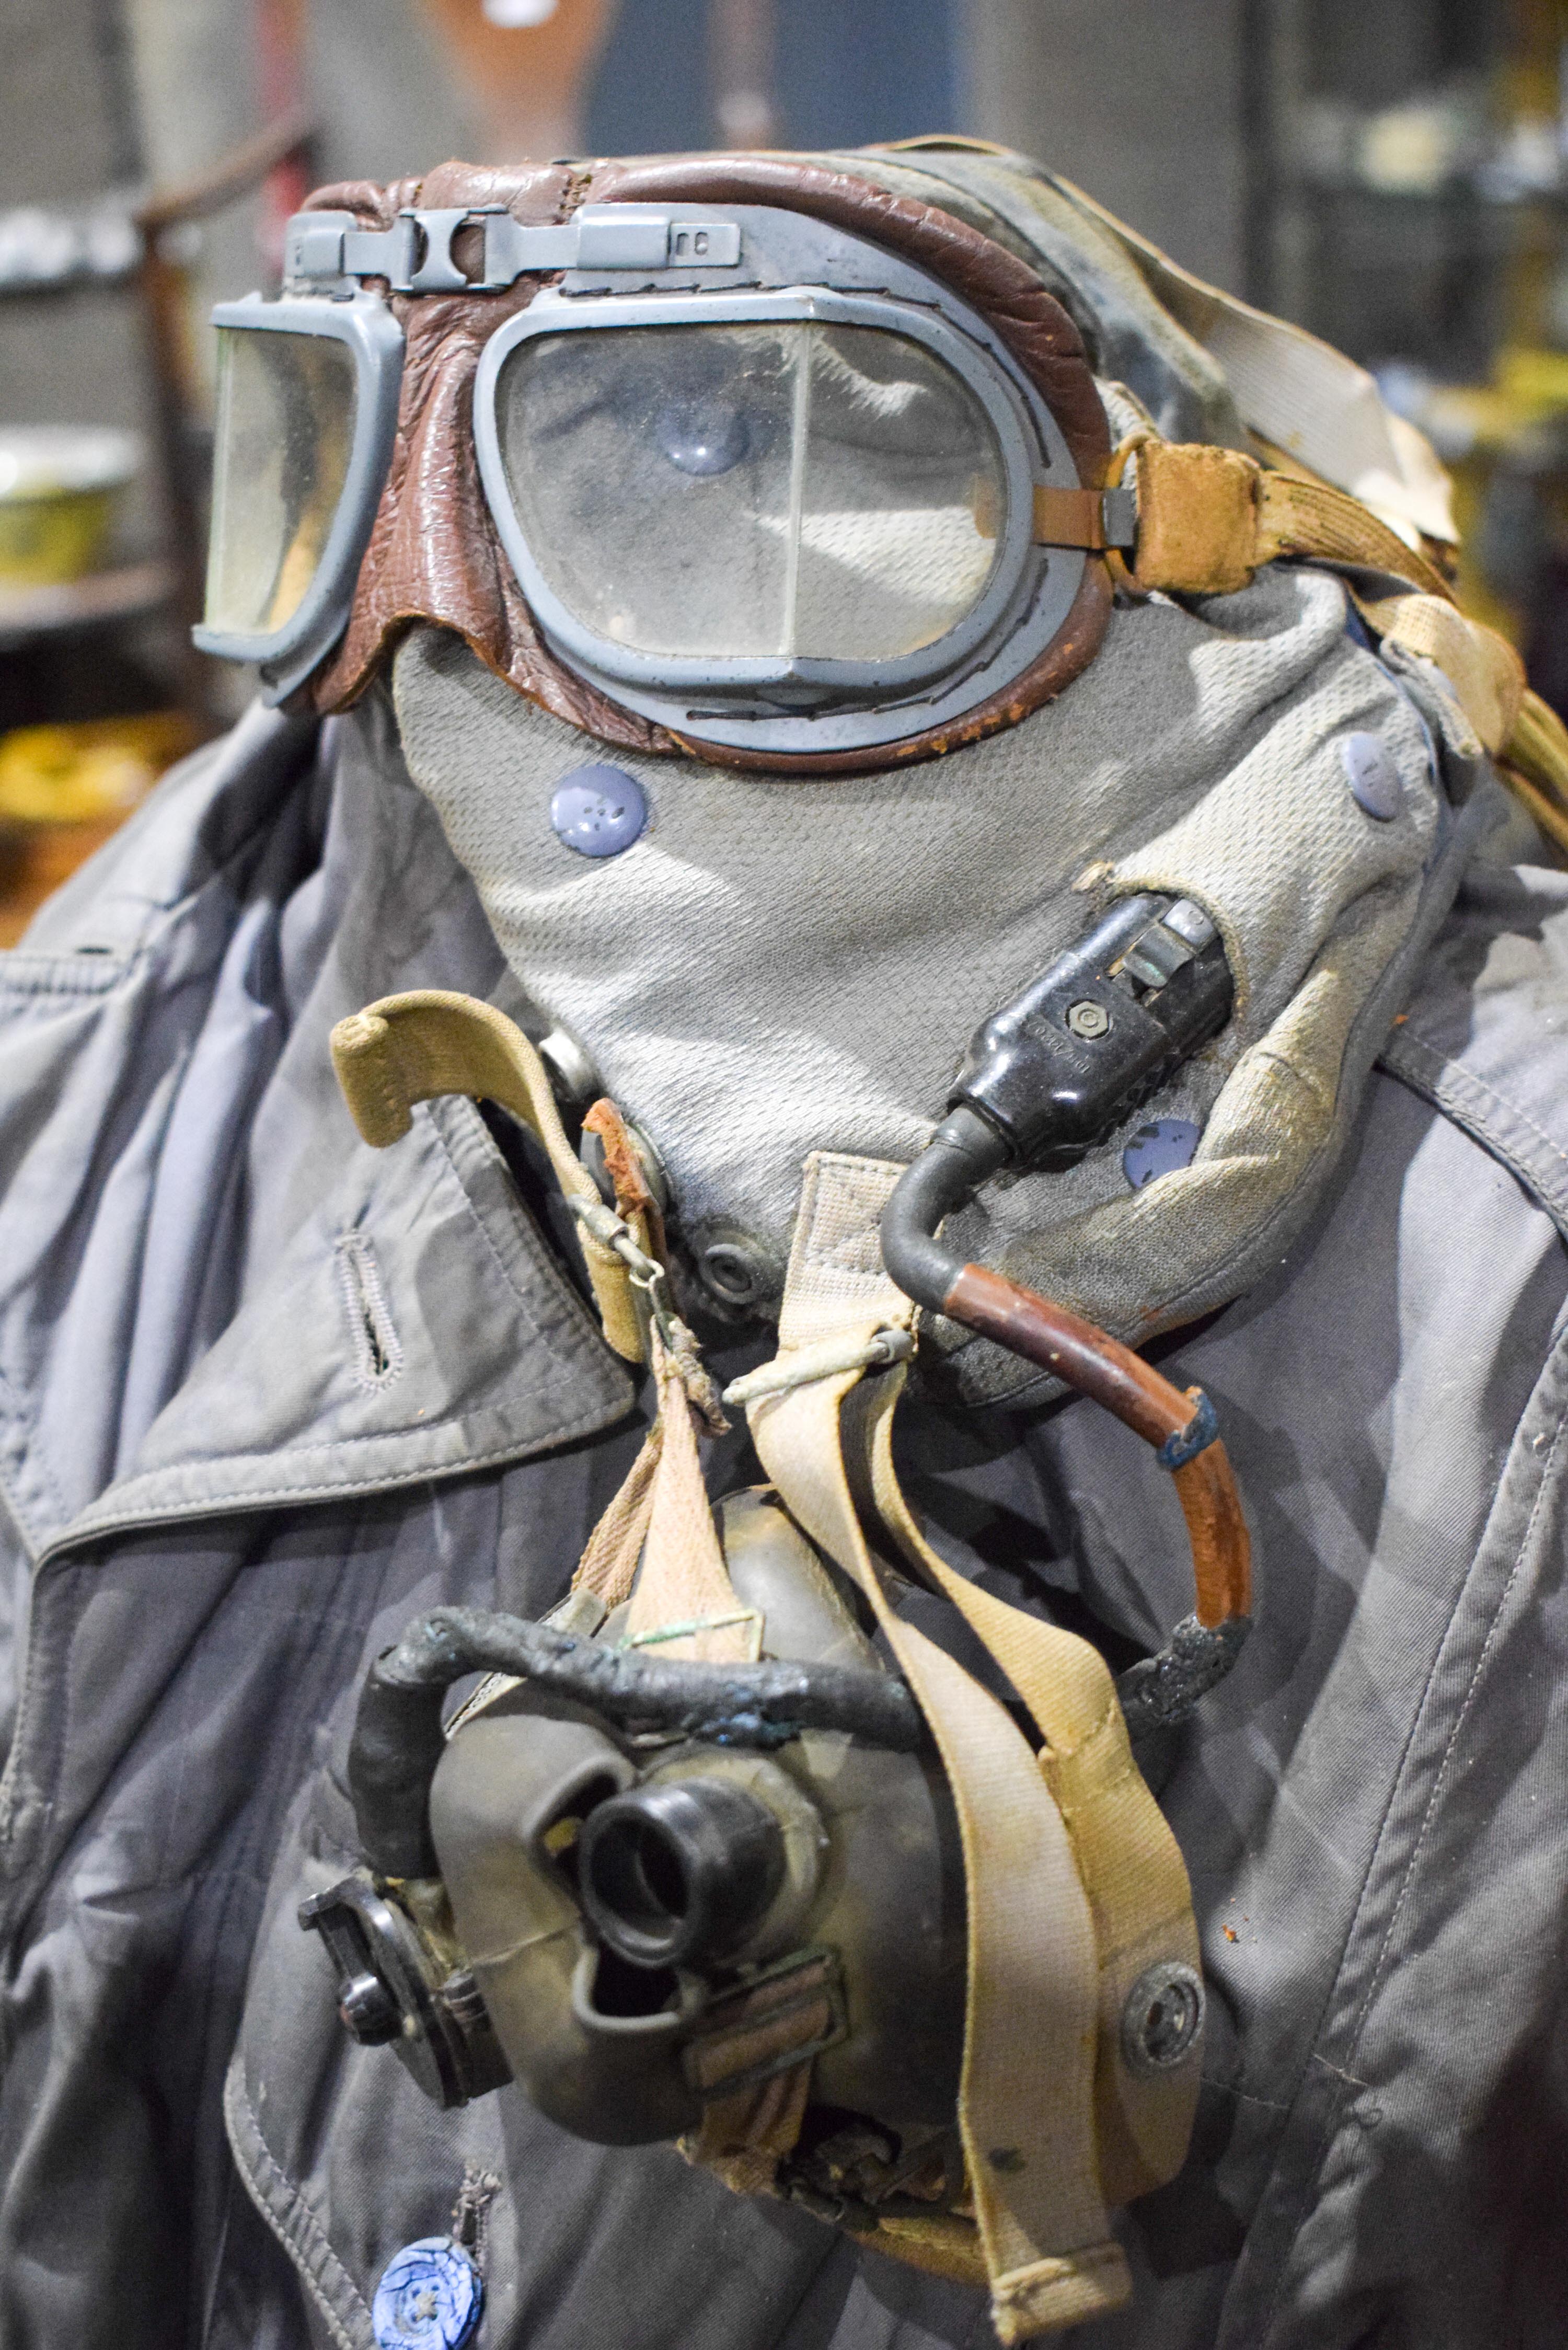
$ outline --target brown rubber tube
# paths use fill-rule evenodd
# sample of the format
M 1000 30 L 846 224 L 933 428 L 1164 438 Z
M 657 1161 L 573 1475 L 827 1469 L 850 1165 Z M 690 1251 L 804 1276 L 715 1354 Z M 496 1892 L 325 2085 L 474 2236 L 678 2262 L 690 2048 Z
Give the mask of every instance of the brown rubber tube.
M 1181 1391 L 1119 1340 L 1056 1304 L 985 1267 L 969 1263 L 958 1273 L 941 1307 L 954 1320 L 1044 1367 L 1108 1409 L 1157 1450 L 1191 1427 L 1200 1391 Z M 1172 1472 L 1191 1545 L 1198 1621 L 1210 1629 L 1251 1613 L 1251 1549 L 1236 1482 L 1222 1443 L 1217 1439 Z

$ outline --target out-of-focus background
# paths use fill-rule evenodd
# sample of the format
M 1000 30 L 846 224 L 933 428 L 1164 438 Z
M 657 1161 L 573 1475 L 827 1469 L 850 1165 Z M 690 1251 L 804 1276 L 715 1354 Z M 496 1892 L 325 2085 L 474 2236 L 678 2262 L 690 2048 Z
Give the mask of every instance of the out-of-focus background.
M 473 161 L 708 147 L 836 147 L 953 129 L 1016 146 L 1075 181 L 1197 273 L 1323 335 L 1376 370 L 1388 398 L 1432 435 L 1459 483 L 1467 607 L 1515 638 L 1545 699 L 1568 716 L 1568 0 L 4 0 L 0 52 L 0 946 L 15 940 L 33 907 L 132 806 L 164 764 L 232 718 L 247 681 L 190 652 L 184 633 L 200 598 L 209 435 L 209 306 L 275 280 L 281 224 L 313 183 L 346 177 L 394 178 L 454 155 Z

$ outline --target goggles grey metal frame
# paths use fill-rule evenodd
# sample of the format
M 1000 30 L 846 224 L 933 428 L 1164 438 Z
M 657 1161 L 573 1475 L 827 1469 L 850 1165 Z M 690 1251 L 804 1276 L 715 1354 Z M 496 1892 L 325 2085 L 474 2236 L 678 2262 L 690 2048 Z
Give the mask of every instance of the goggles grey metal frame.
M 199 624 L 192 632 L 198 650 L 223 658 L 261 665 L 267 701 L 276 702 L 296 688 L 325 657 L 346 626 L 356 581 L 389 468 L 396 431 L 404 347 L 403 333 L 386 301 L 378 295 L 357 292 L 332 301 L 287 296 L 267 302 L 258 294 L 213 308 L 213 327 L 332 337 L 348 348 L 354 360 L 357 399 L 348 461 L 337 508 L 309 586 L 296 608 L 278 629 L 264 632 L 223 630 Z
M 500 328 L 485 346 L 475 378 L 473 423 L 480 473 L 497 533 L 533 613 L 555 649 L 618 699 L 684 731 L 702 731 L 719 713 L 688 708 L 691 693 L 734 696 L 744 743 L 782 723 L 796 736 L 803 719 L 821 740 L 812 705 L 847 718 L 842 704 L 890 694 L 896 703 L 968 660 L 1002 621 L 1033 551 L 1033 487 L 1041 459 L 1072 466 L 1060 430 L 1047 419 L 1056 449 L 1040 452 L 1021 395 L 974 342 L 929 308 L 916 312 L 905 302 L 825 288 L 795 287 L 779 291 L 693 292 L 675 296 L 542 296 Z M 988 584 L 969 614 L 929 646 L 876 661 L 776 656 L 683 658 L 646 652 L 599 636 L 571 612 L 547 583 L 524 533 L 509 489 L 496 415 L 501 370 L 524 341 L 570 331 L 810 321 L 883 329 L 933 351 L 976 396 L 997 439 L 1006 485 L 1006 519 Z M 862 712 L 875 731 L 859 740 L 883 739 L 877 712 Z M 768 688 L 783 688 L 792 709 L 767 702 Z M 897 731 L 914 731 L 904 718 Z
M 288 224 L 284 298 L 224 304 L 213 314 L 215 326 L 336 335 L 355 351 L 359 398 L 345 487 L 309 590 L 285 628 L 265 638 L 198 628 L 194 640 L 204 651 L 261 664 L 265 700 L 282 700 L 321 661 L 346 626 L 395 435 L 404 339 L 385 296 L 360 289 L 363 276 L 411 294 L 494 290 L 528 273 L 566 273 L 498 326 L 483 350 L 474 385 L 473 431 L 480 476 L 497 534 L 545 640 L 558 659 L 628 708 L 714 745 L 786 754 L 875 747 L 960 718 L 1030 667 L 1065 624 L 1084 574 L 1085 553 L 1035 542 L 1033 484 L 1082 486 L 1061 426 L 997 334 L 937 280 L 864 240 L 780 207 L 677 205 L 587 206 L 561 225 L 522 226 L 501 211 L 405 211 L 387 231 L 360 230 L 351 214 L 304 213 Z M 1008 493 L 996 557 L 978 602 L 953 628 L 915 652 L 872 662 L 778 657 L 674 659 L 633 650 L 595 633 L 550 588 L 526 541 L 507 484 L 495 407 L 502 368 L 526 338 L 567 331 L 733 323 L 810 322 L 877 328 L 922 346 L 949 366 L 980 404 L 996 437 Z M 468 223 L 483 228 L 482 272 L 470 279 L 452 261 L 452 238 Z

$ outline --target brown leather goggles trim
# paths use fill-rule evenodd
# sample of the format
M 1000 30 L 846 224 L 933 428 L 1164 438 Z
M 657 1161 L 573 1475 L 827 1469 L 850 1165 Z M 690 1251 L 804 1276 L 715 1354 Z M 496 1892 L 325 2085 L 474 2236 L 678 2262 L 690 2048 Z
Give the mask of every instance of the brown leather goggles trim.
M 407 343 L 396 443 L 343 640 L 303 693 L 321 712 L 344 709 L 361 695 L 408 626 L 423 622 L 454 629 L 486 666 L 530 700 L 607 744 L 649 753 L 684 751 L 711 764 L 789 775 L 857 772 L 938 755 L 1015 723 L 1062 691 L 1099 650 L 1113 598 L 1106 564 L 1092 555 L 1067 621 L 1044 654 L 1010 684 L 954 723 L 864 750 L 824 755 L 754 754 L 680 737 L 620 707 L 557 660 L 540 637 L 496 536 L 479 477 L 472 425 L 473 380 L 484 343 L 505 317 L 528 306 L 540 281 L 532 279 L 500 293 L 393 298 Z M 504 171 L 446 163 L 419 182 L 338 184 L 316 192 L 311 207 L 355 212 L 368 227 L 387 227 L 403 206 L 504 206 L 522 224 L 564 221 L 582 202 L 766 203 L 797 211 L 884 245 L 947 284 L 996 330 L 1053 411 L 1085 483 L 1097 489 L 1111 452 L 1107 422 L 1076 327 L 1031 269 L 1007 249 L 937 207 L 890 193 L 847 172 L 788 156 L 689 156 L 576 168 L 547 164 Z

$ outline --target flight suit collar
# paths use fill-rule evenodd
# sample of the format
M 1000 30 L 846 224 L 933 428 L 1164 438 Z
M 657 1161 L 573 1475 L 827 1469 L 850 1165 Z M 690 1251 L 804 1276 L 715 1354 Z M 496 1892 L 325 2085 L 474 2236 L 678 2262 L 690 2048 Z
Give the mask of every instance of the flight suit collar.
M 383 1153 L 362 1146 L 351 1155 L 337 1187 L 296 1236 L 275 1270 L 147 1430 L 131 1466 L 54 1540 L 52 1551 L 137 1525 L 383 1492 L 520 1459 L 602 1430 L 628 1414 L 634 1388 L 518 1195 L 503 1157 L 473 1104 L 454 1097 L 417 1111 L 410 1135 Z
M 428 804 L 404 775 L 389 712 L 373 701 L 324 733 L 260 712 L 174 775 L 0 962 L 0 1491 L 32 1559 L 135 1526 L 386 1492 L 566 1445 L 626 1416 L 634 1390 L 522 1200 L 479 1110 L 456 1097 L 418 1111 L 410 1134 L 383 1152 L 359 1143 L 333 1077 L 327 1041 L 334 1022 L 375 997 L 413 985 L 456 988 L 524 1012 L 473 892 Z

